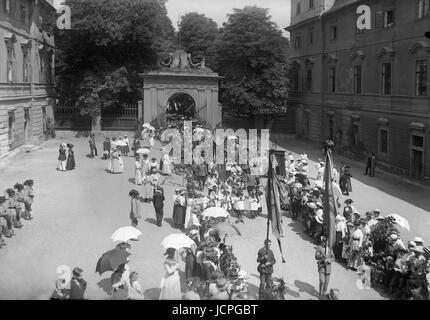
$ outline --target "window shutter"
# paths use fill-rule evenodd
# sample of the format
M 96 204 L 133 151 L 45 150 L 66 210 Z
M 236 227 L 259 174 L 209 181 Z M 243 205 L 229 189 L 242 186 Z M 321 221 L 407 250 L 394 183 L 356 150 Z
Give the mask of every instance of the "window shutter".
M 376 12 L 375 17 L 375 28 L 383 28 L 384 24 L 384 13 L 382 12 Z

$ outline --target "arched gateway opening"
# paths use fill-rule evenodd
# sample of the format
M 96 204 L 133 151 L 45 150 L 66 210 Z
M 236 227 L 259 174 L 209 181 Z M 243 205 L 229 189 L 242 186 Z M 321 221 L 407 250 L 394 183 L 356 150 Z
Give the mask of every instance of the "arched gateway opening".
M 190 119 L 195 117 L 196 111 L 196 104 L 194 100 L 190 95 L 186 93 L 180 92 L 181 93 L 176 93 L 171 96 L 168 100 L 166 109 L 167 119 L 169 120 L 176 117 L 183 117 L 186 119 Z

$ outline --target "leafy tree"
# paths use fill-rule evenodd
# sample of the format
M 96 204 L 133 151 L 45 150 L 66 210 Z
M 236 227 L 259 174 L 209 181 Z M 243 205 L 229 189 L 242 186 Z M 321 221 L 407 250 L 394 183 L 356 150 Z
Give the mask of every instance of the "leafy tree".
M 215 57 L 216 63 L 215 70 L 225 77 L 221 83 L 220 100 L 226 110 L 248 116 L 258 114 L 262 108 L 267 108 L 273 111 L 280 107 L 285 106 L 288 92 L 288 83 L 287 59 L 288 39 L 282 36 L 282 33 L 272 21 L 267 9 L 259 8 L 255 6 L 248 6 L 242 9 L 234 9 L 234 13 L 229 15 L 228 22 L 224 24 L 215 48 Z
M 211 50 L 219 34 L 217 23 L 203 14 L 192 12 L 184 15 L 181 20 L 179 32 L 181 46 L 186 52 L 191 53 L 193 58 L 200 61 L 202 58 L 206 58 L 207 65 L 211 65 L 212 62 L 211 57 L 212 53 Z
M 81 113 L 99 117 L 102 108 L 120 107 L 124 103 L 135 102 L 140 96 L 139 89 L 141 81 L 139 74 L 145 70 L 155 68 L 160 54 L 170 49 L 174 31 L 165 6 L 166 0 L 66 0 L 65 3 L 71 8 L 72 16 L 72 30 L 56 30 L 57 57 L 56 66 L 58 96 L 61 102 L 73 103 L 81 109 Z M 97 122 L 92 124 L 97 127 Z

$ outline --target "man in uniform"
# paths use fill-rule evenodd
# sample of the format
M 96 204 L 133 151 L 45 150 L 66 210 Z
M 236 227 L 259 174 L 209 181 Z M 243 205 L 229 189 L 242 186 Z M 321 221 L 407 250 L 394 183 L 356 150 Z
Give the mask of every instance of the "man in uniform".
M 331 271 L 331 263 L 333 256 L 333 254 L 330 248 L 326 248 L 326 238 L 322 235 L 320 245 L 316 248 L 315 258 L 317 261 L 319 276 L 319 296 L 321 297 L 327 294 L 327 292 Z
M 257 269 L 260 274 L 260 279 L 259 296 L 261 300 L 267 287 L 268 288 L 273 289 L 272 276 L 273 270 L 273 266 L 276 262 L 274 255 L 271 249 L 270 250 L 271 242 L 269 239 L 266 239 L 264 243 L 264 247 L 259 250 L 258 253 L 257 262 L 259 262 L 259 265 Z

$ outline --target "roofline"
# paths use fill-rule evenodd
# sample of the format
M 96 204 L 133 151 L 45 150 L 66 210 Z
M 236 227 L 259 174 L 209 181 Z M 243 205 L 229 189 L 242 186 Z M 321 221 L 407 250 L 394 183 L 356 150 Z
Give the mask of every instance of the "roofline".
M 53 9 L 56 10 L 56 9 L 53 3 L 51 4 L 49 1 L 45 0 L 40 0 L 43 2 Z
M 319 15 L 317 15 L 313 17 L 299 22 L 293 25 L 291 25 L 283 29 L 289 32 L 291 32 L 293 29 L 298 28 L 307 24 L 310 23 L 314 22 L 320 19 L 322 17 Z

